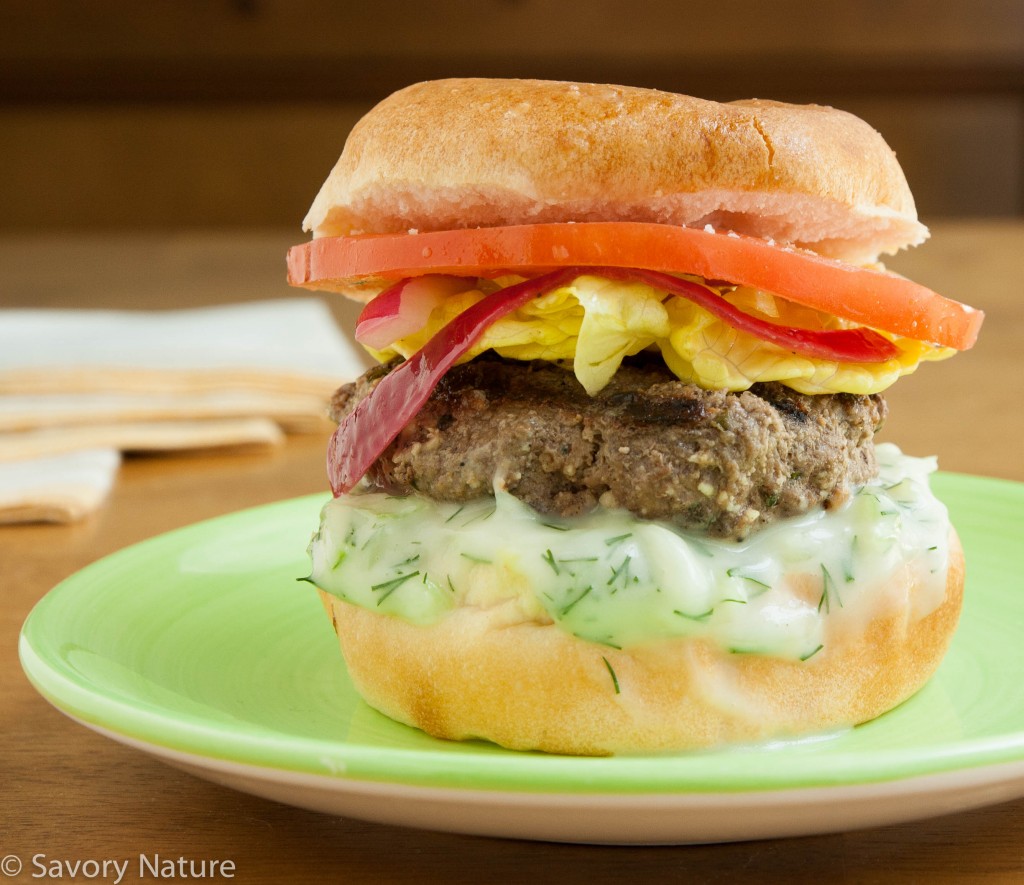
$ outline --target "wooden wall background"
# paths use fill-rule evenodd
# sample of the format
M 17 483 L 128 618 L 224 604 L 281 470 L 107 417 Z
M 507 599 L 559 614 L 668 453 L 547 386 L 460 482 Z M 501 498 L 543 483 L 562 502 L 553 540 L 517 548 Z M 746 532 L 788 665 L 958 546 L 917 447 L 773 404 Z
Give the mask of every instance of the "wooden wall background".
M 722 99 L 756 96 L 832 104 L 858 113 L 880 130 L 900 156 L 923 216 L 1024 214 L 1024 0 L 823 0 L 816 2 L 745 0 L 593 0 L 365 0 L 333 3 L 326 0 L 8 0 L 0 5 L 0 230 L 296 225 L 337 155 L 350 126 L 374 101 L 412 81 L 454 75 L 525 76 L 603 81 L 650 86 Z

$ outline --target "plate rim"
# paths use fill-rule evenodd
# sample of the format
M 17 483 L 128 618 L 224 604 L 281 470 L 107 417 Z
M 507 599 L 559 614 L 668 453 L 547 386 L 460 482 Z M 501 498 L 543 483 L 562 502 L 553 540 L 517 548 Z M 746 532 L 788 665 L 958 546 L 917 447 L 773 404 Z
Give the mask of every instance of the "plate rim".
M 149 715 L 130 704 L 93 693 L 44 658 L 30 641 L 34 622 L 45 616 L 46 607 L 63 594 L 111 568 L 120 568 L 155 547 L 186 541 L 192 534 L 201 535 L 259 514 L 311 509 L 329 499 L 326 493 L 316 493 L 251 507 L 207 519 L 148 538 L 100 558 L 61 581 L 37 603 L 23 625 L 19 639 L 19 652 L 24 672 L 39 692 L 56 708 L 87 725 L 178 752 L 316 776 L 325 772 L 308 764 L 266 763 L 266 756 L 254 757 L 247 741 L 240 741 L 237 734 L 173 717 Z M 829 789 L 856 784 L 892 782 L 947 771 L 978 769 L 1024 760 L 1024 728 L 1008 736 L 971 738 L 958 742 L 956 751 L 946 753 L 938 766 L 934 758 L 914 766 L 910 749 L 876 753 L 876 760 L 885 762 L 874 777 L 843 777 L 846 766 L 835 766 L 831 777 L 763 785 L 757 792 L 820 787 Z M 175 723 L 174 732 L 179 741 L 153 739 L 151 730 L 125 730 L 73 704 L 67 694 L 87 694 L 103 708 L 129 712 L 133 723 L 150 718 L 154 724 Z M 578 767 L 582 778 L 576 792 L 589 795 L 598 794 L 593 778 L 599 778 L 610 757 L 580 762 L 588 757 L 547 756 L 543 754 L 520 754 L 501 750 L 501 758 L 551 759 L 558 763 L 540 762 L 553 769 Z M 936 475 L 941 482 L 990 484 L 1015 495 L 1024 495 L 1024 483 L 999 478 L 942 472 Z M 432 752 L 451 769 L 457 767 L 458 752 L 389 747 L 384 751 L 392 761 L 422 760 Z M 325 750 L 342 745 L 349 755 L 381 754 L 381 749 L 301 737 L 288 736 L 288 743 L 300 742 L 307 751 Z M 437 785 L 436 778 L 411 777 L 407 765 L 400 765 L 397 771 L 381 772 L 375 778 L 362 774 L 359 779 L 382 783 Z M 698 794 L 700 787 L 686 786 L 685 779 L 667 782 L 661 790 L 618 788 L 612 791 L 615 795 Z M 197 749 L 196 742 L 180 741 L 181 733 L 206 736 L 220 733 L 222 742 L 232 746 L 232 753 L 214 754 Z M 638 760 L 651 764 L 652 756 L 610 756 L 618 769 L 638 768 Z M 461 789 L 489 789 L 448 775 L 443 782 Z M 507 791 L 514 786 L 515 772 L 491 782 L 491 787 Z M 740 793 L 750 788 L 719 786 L 715 793 Z M 551 790 L 534 786 L 521 792 L 551 794 Z
M 967 810 L 1024 796 L 1024 759 L 972 769 L 957 769 L 890 781 L 731 792 L 595 793 L 558 791 L 545 793 L 435 786 L 371 780 L 266 767 L 230 759 L 224 760 L 151 744 L 64 714 L 91 730 L 191 774 L 240 791 L 314 811 L 356 817 L 385 824 L 483 836 L 608 845 L 674 845 L 810 835 L 895 824 Z M 623 814 L 629 815 L 629 827 L 623 827 Z M 742 814 L 757 814 L 756 824 Z

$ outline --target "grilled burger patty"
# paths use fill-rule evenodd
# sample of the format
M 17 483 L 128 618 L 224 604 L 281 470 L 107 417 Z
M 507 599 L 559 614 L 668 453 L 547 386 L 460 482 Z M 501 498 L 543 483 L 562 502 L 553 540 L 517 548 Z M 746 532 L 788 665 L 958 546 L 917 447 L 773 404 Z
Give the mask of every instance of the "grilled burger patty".
M 627 509 L 641 518 L 664 520 L 720 538 L 742 539 L 752 530 L 822 505 L 829 507 L 845 499 L 851 488 L 872 478 L 877 470 L 871 437 L 885 419 L 887 405 L 881 396 L 803 395 L 776 383 L 757 384 L 743 392 L 707 390 L 677 380 L 659 360 L 641 358 L 622 366 L 605 389 L 591 398 L 570 371 L 548 362 L 525 363 L 484 356 L 449 370 L 415 420 L 407 425 L 366 476 L 369 484 L 401 494 L 415 491 L 439 500 L 462 502 L 491 494 L 496 477 L 506 490 L 542 513 L 557 516 L 578 516 L 598 506 Z M 335 392 L 331 412 L 336 422 L 344 418 L 390 369 L 383 365 Z

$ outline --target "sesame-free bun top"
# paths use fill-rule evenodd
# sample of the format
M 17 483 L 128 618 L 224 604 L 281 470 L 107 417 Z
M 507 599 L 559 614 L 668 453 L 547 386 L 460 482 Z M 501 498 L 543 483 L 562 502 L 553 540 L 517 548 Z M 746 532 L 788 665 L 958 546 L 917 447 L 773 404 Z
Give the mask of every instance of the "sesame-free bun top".
M 876 130 L 850 113 L 814 105 L 800 106 L 756 99 L 722 103 L 643 88 L 531 80 L 451 79 L 414 84 L 390 96 L 369 112 L 353 129 L 341 155 L 302 224 L 317 237 L 481 227 L 542 222 L 629 220 L 726 229 L 796 245 L 848 261 L 866 262 L 924 240 L 928 230 L 917 220 L 914 201 L 895 155 Z

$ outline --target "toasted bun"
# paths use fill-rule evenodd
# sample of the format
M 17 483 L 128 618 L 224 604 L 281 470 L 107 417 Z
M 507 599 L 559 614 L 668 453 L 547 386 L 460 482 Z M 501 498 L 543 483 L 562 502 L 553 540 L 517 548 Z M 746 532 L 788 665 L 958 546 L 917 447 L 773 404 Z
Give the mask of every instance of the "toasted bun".
M 830 646 L 806 662 L 728 653 L 699 640 L 681 640 L 622 651 L 578 639 L 557 627 L 523 623 L 511 626 L 495 611 L 460 608 L 435 625 L 422 627 L 354 606 L 321 591 L 321 597 L 335 627 L 353 683 L 369 704 L 389 716 L 444 739 L 484 738 L 513 749 L 587 755 L 691 749 L 807 733 L 865 722 L 895 707 L 920 689 L 940 663 L 955 629 L 961 607 L 964 578 L 963 554 L 956 535 L 952 532 L 946 597 L 940 607 L 919 621 L 910 617 L 915 586 L 904 587 L 905 609 L 870 622 L 861 634 Z
M 800 246 L 849 261 L 864 262 L 924 240 L 928 231 L 917 220 L 913 199 L 895 155 L 876 131 L 857 117 L 831 108 L 752 100 L 724 104 L 650 89 L 528 80 L 453 79 L 415 84 L 391 96 L 366 115 L 352 131 L 342 155 L 310 208 L 303 226 L 317 237 L 546 222 L 631 220 L 703 227 L 708 224 Z

